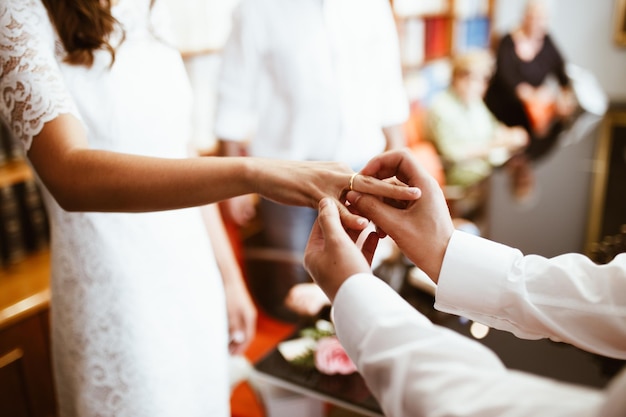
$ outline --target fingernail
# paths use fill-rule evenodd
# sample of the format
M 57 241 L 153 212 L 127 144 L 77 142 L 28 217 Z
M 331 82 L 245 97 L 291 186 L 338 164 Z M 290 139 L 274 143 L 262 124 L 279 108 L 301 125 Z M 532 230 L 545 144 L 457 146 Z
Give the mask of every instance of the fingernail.
M 330 203 L 328 198 L 322 198 L 319 203 L 319 208 L 321 209 L 327 207 Z
M 360 226 L 367 226 L 369 223 L 368 219 L 360 218 L 357 220 L 357 222 L 359 225 Z
M 408 189 L 409 193 L 416 195 L 421 195 L 421 189 L 417 187 L 409 187 Z

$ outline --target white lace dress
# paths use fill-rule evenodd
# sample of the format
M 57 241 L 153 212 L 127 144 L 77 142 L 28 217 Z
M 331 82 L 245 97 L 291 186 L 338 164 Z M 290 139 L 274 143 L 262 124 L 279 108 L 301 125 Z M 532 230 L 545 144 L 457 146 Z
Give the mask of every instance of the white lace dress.
M 53 360 L 61 417 L 113 416 L 118 417 L 211 417 L 228 416 L 227 333 L 223 288 L 199 209 L 189 209 L 144 214 L 70 213 L 63 211 L 44 189 L 51 224 L 52 270 L 52 320 Z M 125 29 L 125 40 L 118 49 L 115 64 L 109 69 L 110 54 L 100 52 L 92 69 L 61 64 L 63 53 L 44 8 L 39 0 L 1 0 L 0 5 L 0 115 L 27 149 L 44 124 L 61 113 L 73 113 L 84 122 L 91 148 L 175 158 L 186 156 L 190 119 L 190 91 L 179 54 L 154 34 L 159 10 L 149 10 L 149 0 L 122 0 L 113 12 Z

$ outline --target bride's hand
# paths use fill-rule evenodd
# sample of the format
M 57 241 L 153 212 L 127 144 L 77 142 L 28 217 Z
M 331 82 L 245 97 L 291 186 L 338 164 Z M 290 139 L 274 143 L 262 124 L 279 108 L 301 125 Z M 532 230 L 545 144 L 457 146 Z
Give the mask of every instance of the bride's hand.
M 346 165 L 338 162 L 288 161 L 275 161 L 256 159 L 258 164 L 254 178 L 257 192 L 267 198 L 283 204 L 306 206 L 317 209 L 319 202 L 324 198 L 331 197 L 337 206 L 342 223 L 349 229 L 362 230 L 367 226 L 368 220 L 356 214 L 350 212 L 344 204 L 347 191 L 357 191 L 364 194 L 370 194 L 387 199 L 401 201 L 412 201 L 418 199 L 422 192 L 417 188 L 393 183 L 365 175 L 357 175 Z

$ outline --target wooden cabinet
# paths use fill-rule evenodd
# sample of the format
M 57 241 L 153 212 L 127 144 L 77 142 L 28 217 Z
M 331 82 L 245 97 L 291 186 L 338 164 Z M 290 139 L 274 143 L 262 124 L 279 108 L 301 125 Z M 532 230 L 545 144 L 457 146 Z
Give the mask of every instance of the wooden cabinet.
M 49 252 L 47 248 L 24 254 L 17 262 L 1 265 L 0 270 L 0 417 L 51 417 L 55 415 L 55 400 L 50 355 L 49 318 Z M 25 161 L 12 161 L 0 167 L 0 187 L 8 187 L 31 180 L 34 176 Z
M 0 415 L 7 417 L 51 417 L 55 415 L 55 401 L 50 358 L 49 339 L 48 311 L 44 310 L 27 317 L 0 330 Z
M 50 357 L 49 314 L 49 251 L 42 251 L 31 255 L 19 263 L 3 269 L 0 273 L 0 417 L 49 417 L 55 415 L 55 402 Z

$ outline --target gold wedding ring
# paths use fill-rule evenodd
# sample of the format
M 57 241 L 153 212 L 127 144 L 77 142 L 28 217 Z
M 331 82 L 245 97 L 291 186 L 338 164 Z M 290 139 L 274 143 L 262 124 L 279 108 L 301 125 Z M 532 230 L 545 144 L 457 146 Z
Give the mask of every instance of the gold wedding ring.
M 353 182 L 355 178 L 358 174 L 356 171 L 355 173 L 353 173 L 349 181 L 349 189 L 350 191 L 354 191 L 353 188 Z

